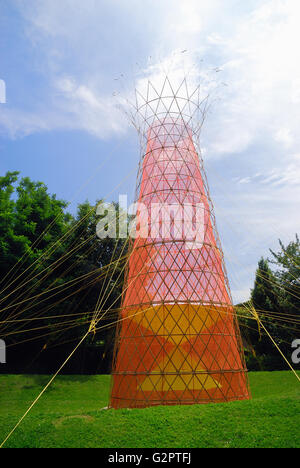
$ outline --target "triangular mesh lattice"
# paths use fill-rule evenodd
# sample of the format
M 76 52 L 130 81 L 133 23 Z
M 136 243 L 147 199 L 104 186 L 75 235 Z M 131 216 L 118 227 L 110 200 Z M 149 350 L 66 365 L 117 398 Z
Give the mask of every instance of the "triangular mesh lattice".
M 149 227 L 149 234 L 146 238 L 138 237 L 133 241 L 124 290 L 120 321 L 118 326 L 113 368 L 113 379 L 110 406 L 115 408 L 173 404 L 188 404 L 226 401 L 249 398 L 248 385 L 239 329 L 231 298 L 222 254 L 202 162 L 198 155 L 194 144 L 192 127 L 188 124 L 183 112 L 171 113 L 171 105 L 160 116 L 152 112 L 152 120 L 145 125 L 146 147 L 141 161 L 137 200 L 141 204 L 139 217 Z M 194 233 L 198 228 L 195 221 L 195 209 L 197 205 L 202 207 L 202 242 L 195 242 Z M 171 207 L 169 219 L 164 218 L 158 207 L 162 204 Z M 162 99 L 158 96 L 159 106 Z

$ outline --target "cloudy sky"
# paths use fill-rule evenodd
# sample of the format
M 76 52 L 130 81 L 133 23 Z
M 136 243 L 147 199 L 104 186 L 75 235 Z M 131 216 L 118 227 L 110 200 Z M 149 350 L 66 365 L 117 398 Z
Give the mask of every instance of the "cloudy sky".
M 179 74 L 192 68 L 202 74 L 217 75 L 217 95 L 202 131 L 201 142 L 204 160 L 229 274 L 234 300 L 238 301 L 248 298 L 258 260 L 262 255 L 267 256 L 269 247 L 277 248 L 279 237 L 288 243 L 299 230 L 300 167 L 300 136 L 299 129 L 300 107 L 300 0 L 126 0 L 0 0 L 0 79 L 6 84 L 6 103 L 0 103 L 0 174 L 10 170 L 20 170 L 22 175 L 46 182 L 51 193 L 72 202 L 70 209 L 74 210 L 77 202 L 87 199 L 91 201 L 106 196 L 108 200 L 117 199 L 120 193 L 133 197 L 138 153 L 138 141 L 134 130 L 117 107 L 118 97 L 127 93 L 141 77 L 172 63 L 172 72 Z

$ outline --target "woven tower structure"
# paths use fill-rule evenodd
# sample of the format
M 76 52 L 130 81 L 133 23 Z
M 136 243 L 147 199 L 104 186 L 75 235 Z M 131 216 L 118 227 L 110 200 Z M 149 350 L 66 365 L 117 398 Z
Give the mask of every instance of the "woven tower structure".
M 219 402 L 249 398 L 248 384 L 239 328 L 232 303 L 225 266 L 206 178 L 198 144 L 199 135 L 208 100 L 202 97 L 200 87 L 190 93 L 185 79 L 175 92 L 167 76 L 158 92 L 149 81 L 145 97 L 136 90 L 136 104 L 134 120 L 141 138 L 141 154 L 136 195 L 138 215 L 136 238 L 132 240 L 115 345 L 110 406 L 115 408 Z

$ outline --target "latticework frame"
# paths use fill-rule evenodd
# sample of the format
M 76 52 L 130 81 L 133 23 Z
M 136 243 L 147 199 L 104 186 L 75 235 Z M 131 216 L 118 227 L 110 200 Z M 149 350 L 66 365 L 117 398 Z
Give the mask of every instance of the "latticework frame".
M 110 406 L 115 408 L 219 402 L 249 398 L 249 389 L 239 327 L 233 306 L 220 242 L 202 160 L 198 144 L 199 135 L 208 100 L 201 98 L 200 87 L 190 93 L 185 79 L 175 92 L 167 76 L 159 93 L 148 81 L 146 97 L 136 92 L 137 97 L 134 120 L 141 138 L 141 153 L 136 196 L 136 200 L 146 208 L 140 210 L 140 219 L 149 215 L 149 236 L 138 237 L 132 242 L 115 345 Z M 201 243 L 197 243 L 191 233 L 195 223 L 195 206 L 203 206 Z M 165 220 L 158 211 L 154 217 L 154 207 L 162 204 L 174 207 L 171 226 L 164 226 Z M 192 207 L 187 213 L 182 210 L 184 206 Z

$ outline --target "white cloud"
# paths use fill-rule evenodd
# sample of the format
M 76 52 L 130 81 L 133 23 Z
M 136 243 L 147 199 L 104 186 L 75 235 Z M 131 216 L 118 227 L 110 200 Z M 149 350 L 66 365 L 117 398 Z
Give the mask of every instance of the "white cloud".
M 234 33 L 224 37 L 224 43 L 219 39 L 220 56 L 224 63 L 220 64 L 223 71 L 223 79 L 230 85 L 224 89 L 222 102 L 214 117 L 216 122 L 212 127 L 213 134 L 218 136 L 217 127 L 221 129 L 220 137 L 211 146 L 212 152 L 223 153 L 243 151 L 253 143 L 275 139 L 284 147 L 299 146 L 299 140 L 293 138 L 294 134 L 298 135 L 297 127 L 300 116 L 300 110 L 295 98 L 297 94 L 300 74 L 300 64 L 295 58 L 295 45 L 300 41 L 299 18 L 299 2 L 291 1 L 266 2 L 240 21 Z M 293 89 L 291 94 L 291 85 Z
M 245 184 L 250 182 L 250 177 L 244 177 L 246 178 L 242 178 L 237 182 L 240 184 Z
M 40 111 L 36 112 L 32 111 L 32 112 L 19 109 L 14 109 L 7 106 L 2 106 L 0 114 L 0 134 L 9 138 L 14 139 L 27 136 L 31 134 L 55 129 L 60 127 L 61 122 L 59 116 L 48 113 L 45 114 Z
M 116 103 L 112 96 L 100 95 L 97 90 L 84 84 L 77 84 L 74 79 L 67 77 L 63 77 L 55 83 L 57 89 L 59 93 L 57 96 L 58 101 L 57 106 L 66 115 L 65 124 L 66 127 L 82 129 L 100 138 L 105 138 L 115 133 L 117 134 L 124 133 L 128 125 L 122 115 L 116 107 Z
M 294 139 L 290 129 L 288 128 L 282 128 L 277 131 L 274 137 L 277 142 L 281 143 L 287 148 L 291 147 L 294 141 Z
M 116 106 L 116 101 L 110 96 L 98 94 L 96 90 L 83 84 L 79 84 L 73 79 L 64 77 L 59 79 L 53 83 L 52 92 L 52 106 L 38 106 L 38 109 L 29 110 L 15 109 L 8 105 L 1 108 L 0 117 L 0 132 L 4 135 L 8 136 L 13 139 L 22 137 L 39 132 L 57 130 L 83 130 L 101 139 L 105 139 L 115 135 L 124 133 L 127 129 L 129 124 L 122 114 Z
M 39 102 L 33 102 L 25 108 L 9 103 L 0 107 L 0 131 L 14 138 L 32 133 L 59 129 L 82 130 L 101 139 L 111 137 L 127 130 L 128 124 L 116 109 L 113 94 L 116 87 L 126 98 L 136 76 L 139 88 L 143 89 L 145 74 L 159 85 L 165 71 L 171 71 L 172 80 L 178 83 L 185 72 L 189 71 L 192 84 L 199 79 L 212 80 L 212 88 L 218 91 L 202 135 L 202 143 L 205 148 L 205 159 L 213 170 L 221 166 L 223 181 L 220 186 L 228 196 L 217 198 L 217 203 L 240 228 L 240 237 L 225 236 L 225 247 L 230 246 L 239 255 L 244 252 L 246 276 L 238 294 L 246 291 L 252 280 L 249 272 L 263 249 L 283 234 L 287 240 L 297 229 L 300 170 L 299 166 L 300 76 L 300 63 L 297 56 L 300 39 L 300 0 L 249 0 L 245 2 L 214 0 L 164 0 L 132 0 L 128 2 L 103 0 L 43 0 L 13 1 L 27 22 L 23 26 L 40 67 L 39 71 L 45 82 L 44 88 L 40 91 Z
M 101 114 L 101 110 L 113 108 L 112 92 L 115 85 L 111 68 L 104 69 L 103 64 L 117 59 L 121 61 L 125 74 L 134 63 L 126 64 L 126 57 L 118 56 L 117 50 L 127 53 L 134 61 L 129 44 L 125 47 L 128 23 L 151 53 L 152 76 L 159 67 L 164 70 L 172 68 L 174 77 L 179 79 L 185 69 L 204 72 L 214 66 L 221 66 L 219 81 L 229 84 L 220 89 L 221 102 L 216 105 L 207 127 L 205 144 L 211 156 L 243 152 L 252 144 L 262 139 L 274 139 L 284 146 L 291 148 L 299 143 L 293 136 L 298 134 L 297 125 L 299 114 L 300 64 L 295 58 L 295 46 L 300 41 L 299 18 L 299 2 L 295 0 L 252 1 L 235 13 L 236 2 L 229 0 L 225 4 L 219 0 L 206 1 L 192 0 L 186 2 L 170 0 L 163 2 L 146 0 L 143 8 L 134 0 L 125 4 L 119 0 L 115 2 L 114 9 L 108 1 L 87 0 L 83 3 L 78 0 L 46 0 L 42 2 L 31 0 L 25 3 L 15 0 L 27 22 L 26 33 L 36 48 L 40 48 L 49 77 L 48 96 L 56 93 L 55 85 L 69 75 L 80 85 L 75 94 L 65 89 L 65 105 L 71 105 L 71 112 L 76 113 L 74 99 L 78 98 L 78 109 L 81 105 L 81 118 L 74 118 L 75 129 L 81 124 L 82 129 L 102 137 L 108 134 L 109 123 L 113 134 L 121 129 L 120 125 L 114 125 L 115 113 L 107 120 L 108 113 Z M 96 129 L 93 114 L 107 123 L 105 131 L 101 132 Z M 51 104 L 54 112 L 61 113 L 62 109 L 53 97 Z M 183 50 L 187 50 L 183 61 L 179 52 Z M 204 62 L 199 62 L 200 57 L 205 58 Z

